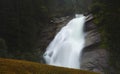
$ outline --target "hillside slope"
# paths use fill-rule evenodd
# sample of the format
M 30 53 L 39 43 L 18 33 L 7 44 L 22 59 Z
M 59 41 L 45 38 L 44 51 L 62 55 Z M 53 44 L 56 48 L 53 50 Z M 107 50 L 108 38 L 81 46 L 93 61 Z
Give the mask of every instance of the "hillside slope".
M 32 62 L 24 61 L 9 59 L 4 59 L 0 58 L 0 74 L 96 74 L 98 73 L 91 72 L 80 70 L 70 69 L 59 67 L 50 66 L 42 64 Z

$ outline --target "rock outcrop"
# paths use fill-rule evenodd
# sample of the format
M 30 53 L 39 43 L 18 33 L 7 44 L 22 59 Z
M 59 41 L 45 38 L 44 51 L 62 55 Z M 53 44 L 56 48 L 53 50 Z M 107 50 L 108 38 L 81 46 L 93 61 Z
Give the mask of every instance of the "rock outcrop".
M 102 74 L 105 74 L 106 70 L 107 72 L 108 62 L 108 51 L 107 53 L 106 49 L 101 48 L 100 45 L 101 40 L 100 35 L 100 33 L 96 30 L 98 30 L 96 26 L 94 25 L 92 21 L 88 21 L 87 23 L 86 21 L 85 28 L 85 35 L 86 33 L 85 37 L 86 41 L 85 39 L 86 43 L 85 41 L 85 46 L 83 50 L 81 62 L 81 69 L 86 70 L 88 70 L 98 72 Z

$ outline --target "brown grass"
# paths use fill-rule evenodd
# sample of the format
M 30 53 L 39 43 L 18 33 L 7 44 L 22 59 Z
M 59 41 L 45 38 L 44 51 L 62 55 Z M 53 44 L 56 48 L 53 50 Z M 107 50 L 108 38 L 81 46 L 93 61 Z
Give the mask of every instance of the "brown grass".
M 71 69 L 59 67 L 51 66 L 46 65 L 32 62 L 24 61 L 9 59 L 4 59 L 0 58 L 0 74 L 97 74 L 99 73 L 90 72 L 81 70 Z

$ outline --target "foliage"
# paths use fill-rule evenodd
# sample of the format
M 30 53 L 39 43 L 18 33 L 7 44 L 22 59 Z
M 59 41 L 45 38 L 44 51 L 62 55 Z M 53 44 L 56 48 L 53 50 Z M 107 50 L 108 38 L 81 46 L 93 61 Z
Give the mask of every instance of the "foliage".
M 120 33 L 119 35 L 120 29 L 120 13 L 119 15 L 120 11 L 120 7 L 119 9 L 120 5 L 119 6 L 120 1 L 118 0 L 95 0 L 95 1 L 92 7 L 92 11 L 96 19 L 95 18 L 95 22 L 99 28 L 99 29 L 101 33 L 101 35 L 103 39 L 103 45 L 108 46 L 106 47 L 110 50 L 108 50 L 110 53 L 110 62 L 111 66 L 115 66 L 114 67 L 117 71 L 115 72 L 118 72 L 117 74 L 119 74 L 119 73 L 118 70 L 119 72 L 120 66 L 119 68 L 120 63 L 118 62 L 120 62 L 120 58 L 117 56 L 120 56 Z
M 51 18 L 72 15 L 78 11 L 85 11 L 87 10 L 83 8 L 87 8 L 87 7 L 84 3 L 88 4 L 90 2 L 86 2 L 83 0 L 1 0 L 0 3 L 0 38 L 4 39 L 6 44 L 7 49 L 6 50 L 15 58 L 22 58 L 22 56 L 25 57 L 25 54 L 28 54 L 32 56 L 32 53 L 36 53 L 36 49 L 40 48 L 41 52 L 42 51 L 46 48 L 49 41 L 45 40 L 44 38 L 48 37 L 47 34 L 44 34 L 44 30 L 48 29 L 48 31 L 50 27 L 54 25 L 52 24 L 50 24 Z M 28 59 L 28 57 L 25 58 Z M 35 55 L 34 58 L 36 57 Z M 19 55 L 20 54 L 22 55 Z

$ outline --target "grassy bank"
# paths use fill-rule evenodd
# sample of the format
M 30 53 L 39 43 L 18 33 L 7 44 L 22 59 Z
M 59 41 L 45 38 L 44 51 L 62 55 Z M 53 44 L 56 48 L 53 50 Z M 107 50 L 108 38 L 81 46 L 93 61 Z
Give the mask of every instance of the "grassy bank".
M 42 64 L 32 62 L 24 61 L 9 59 L 4 59 L 0 58 L 0 74 L 96 74 L 98 73 L 91 72 L 80 70 L 71 69 L 59 67 L 50 66 Z

